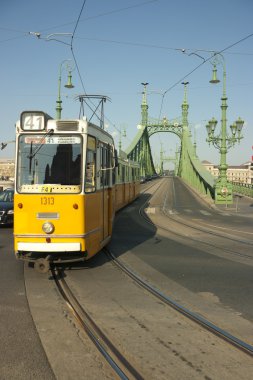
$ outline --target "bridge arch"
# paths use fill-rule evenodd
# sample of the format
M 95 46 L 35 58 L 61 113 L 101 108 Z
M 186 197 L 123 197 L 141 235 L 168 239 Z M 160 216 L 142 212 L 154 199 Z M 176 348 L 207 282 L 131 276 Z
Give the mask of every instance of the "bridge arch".
M 153 160 L 149 138 L 156 133 L 166 132 L 175 134 L 180 140 L 179 160 L 177 170 L 177 175 L 181 177 L 187 184 L 196 189 L 197 191 L 210 198 L 214 198 L 214 187 L 215 183 L 214 178 L 204 167 L 199 160 L 197 156 L 195 147 L 191 140 L 191 135 L 188 124 L 188 112 L 189 106 L 187 100 L 187 83 L 184 83 L 184 99 L 181 107 L 182 109 L 182 117 L 169 121 L 165 116 L 162 120 L 154 119 L 149 119 L 148 114 L 148 110 L 146 84 L 144 85 L 144 89 L 141 107 L 141 113 L 142 115 L 141 122 L 138 126 L 138 131 L 133 141 L 126 151 L 128 157 L 139 162 L 141 170 L 141 175 L 145 176 L 154 174 L 156 172 Z

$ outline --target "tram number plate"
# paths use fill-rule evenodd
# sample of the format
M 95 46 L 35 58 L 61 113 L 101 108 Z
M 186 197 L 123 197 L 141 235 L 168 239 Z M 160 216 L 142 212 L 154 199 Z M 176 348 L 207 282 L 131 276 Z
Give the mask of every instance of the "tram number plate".
M 54 205 L 54 197 L 53 197 L 43 196 L 45 197 L 41 197 L 41 205 Z

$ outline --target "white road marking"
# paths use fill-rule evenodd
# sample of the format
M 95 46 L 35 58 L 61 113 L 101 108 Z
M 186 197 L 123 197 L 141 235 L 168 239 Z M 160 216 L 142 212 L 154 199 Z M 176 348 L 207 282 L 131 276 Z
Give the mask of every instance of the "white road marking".
M 145 212 L 148 214 L 155 214 L 155 208 L 153 207 L 154 208 L 150 208 L 152 207 L 145 209 Z
M 201 214 L 208 216 L 213 215 L 209 212 L 204 210 L 199 210 Z

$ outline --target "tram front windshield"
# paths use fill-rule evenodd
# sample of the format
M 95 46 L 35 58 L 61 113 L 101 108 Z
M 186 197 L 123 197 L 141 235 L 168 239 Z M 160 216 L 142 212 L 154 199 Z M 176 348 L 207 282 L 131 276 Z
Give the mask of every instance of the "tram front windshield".
M 30 135 L 26 134 L 19 137 L 17 170 L 17 190 L 22 193 L 47 192 L 60 193 L 65 192 L 78 193 L 81 191 L 82 171 L 81 155 L 82 149 L 82 140 L 81 136 L 56 135 L 43 137 L 43 135 Z

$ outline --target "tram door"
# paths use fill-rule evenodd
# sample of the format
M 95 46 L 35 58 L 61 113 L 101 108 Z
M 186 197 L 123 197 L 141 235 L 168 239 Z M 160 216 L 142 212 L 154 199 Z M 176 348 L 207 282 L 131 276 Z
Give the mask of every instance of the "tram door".
M 101 198 L 102 204 L 102 218 L 103 236 L 103 240 L 107 238 L 109 235 L 110 206 L 110 193 L 111 169 L 110 171 L 111 165 L 111 161 L 110 146 L 104 143 L 100 143 L 100 152 L 101 172 L 100 177 L 101 181 L 100 186 L 102 194 L 101 193 L 102 200 Z

